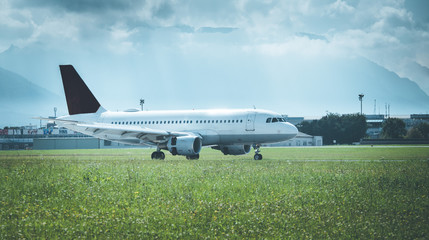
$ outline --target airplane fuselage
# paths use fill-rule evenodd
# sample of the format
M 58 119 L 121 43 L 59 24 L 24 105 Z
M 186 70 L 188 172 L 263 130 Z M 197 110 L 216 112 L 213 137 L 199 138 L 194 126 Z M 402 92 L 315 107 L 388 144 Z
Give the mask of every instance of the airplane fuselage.
M 202 146 L 219 145 L 250 144 L 258 144 L 284 141 L 295 137 L 297 133 L 296 127 L 289 123 L 281 121 L 271 122 L 266 119 L 284 119 L 281 115 L 271 111 L 250 109 L 220 109 L 218 110 L 202 110 L 146 111 L 116 112 L 107 111 L 100 114 L 98 118 L 91 120 L 100 124 L 107 124 L 122 127 L 130 126 L 158 130 L 180 132 L 187 132 L 199 135 L 202 139 Z M 120 137 L 110 136 L 107 133 L 106 136 L 99 135 L 100 138 L 108 139 L 130 144 L 141 144 L 143 143 L 134 137 L 127 138 L 126 134 Z M 86 131 L 84 127 L 80 127 L 76 126 L 75 130 L 90 135 L 94 135 L 93 130 Z M 71 119 L 69 116 L 61 118 L 63 119 Z M 77 119 L 74 115 L 72 119 Z

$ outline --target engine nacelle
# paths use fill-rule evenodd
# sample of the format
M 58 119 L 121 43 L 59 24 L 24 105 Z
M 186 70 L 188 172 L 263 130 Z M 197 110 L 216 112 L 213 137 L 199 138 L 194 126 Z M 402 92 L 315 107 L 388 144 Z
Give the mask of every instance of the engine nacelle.
M 241 155 L 249 153 L 251 149 L 251 146 L 249 145 L 222 145 L 220 146 L 214 147 L 214 149 L 220 150 L 223 154 L 228 155 Z
M 168 141 L 167 146 L 168 150 L 174 155 L 178 155 L 193 156 L 198 154 L 201 150 L 202 146 L 202 139 L 196 136 L 184 136 L 182 137 L 173 137 Z

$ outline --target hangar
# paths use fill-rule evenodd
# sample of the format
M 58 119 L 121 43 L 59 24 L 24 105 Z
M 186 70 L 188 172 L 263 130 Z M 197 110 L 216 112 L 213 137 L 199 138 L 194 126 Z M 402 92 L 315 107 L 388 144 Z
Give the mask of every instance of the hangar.
M 264 146 L 271 147 L 279 147 L 298 146 L 323 146 L 323 137 L 321 136 L 313 136 L 300 132 L 298 132 L 298 134 L 295 138 L 285 141 L 277 143 L 264 145 Z

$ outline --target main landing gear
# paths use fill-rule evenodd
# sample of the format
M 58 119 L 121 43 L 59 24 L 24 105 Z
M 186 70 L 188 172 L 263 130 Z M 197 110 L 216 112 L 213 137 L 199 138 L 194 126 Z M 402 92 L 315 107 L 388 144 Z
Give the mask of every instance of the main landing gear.
M 154 160 L 154 159 L 157 160 L 163 160 L 165 159 L 165 155 L 158 147 L 157 151 L 153 152 L 151 155 L 151 159 Z
M 186 156 L 186 159 L 191 160 L 198 160 L 199 158 L 199 154 L 195 154 L 197 155 L 190 155 Z
M 262 156 L 260 153 L 260 145 L 254 145 L 255 152 L 254 159 L 255 160 L 262 160 L 263 157 Z

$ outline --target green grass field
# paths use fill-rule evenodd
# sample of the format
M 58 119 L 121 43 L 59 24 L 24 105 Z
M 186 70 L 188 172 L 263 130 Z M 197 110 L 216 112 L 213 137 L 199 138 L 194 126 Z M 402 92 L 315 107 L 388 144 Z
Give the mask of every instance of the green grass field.
M 224 156 L 218 151 L 203 149 L 200 160 L 189 161 L 184 158 L 167 154 L 164 161 L 151 161 L 150 154 L 153 150 L 132 149 L 110 150 L 0 151 L 0 239 L 22 239 L 26 238 L 61 239 L 93 238 L 106 239 L 174 239 L 178 238 L 191 239 L 345 239 L 429 239 L 429 147 L 323 147 L 319 148 L 263 148 L 264 161 L 253 161 L 253 154 L 241 156 Z

